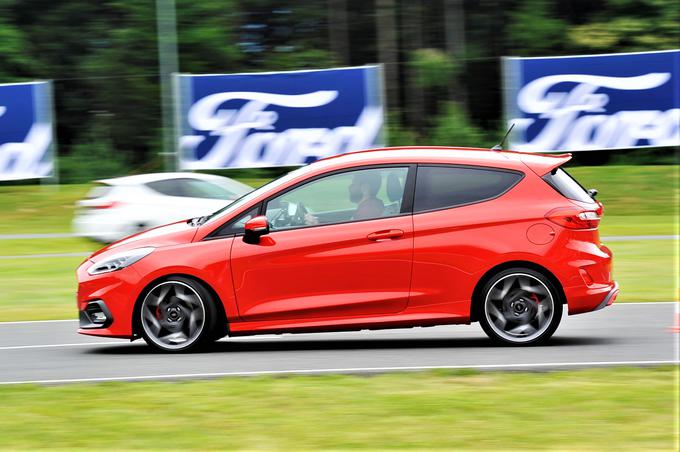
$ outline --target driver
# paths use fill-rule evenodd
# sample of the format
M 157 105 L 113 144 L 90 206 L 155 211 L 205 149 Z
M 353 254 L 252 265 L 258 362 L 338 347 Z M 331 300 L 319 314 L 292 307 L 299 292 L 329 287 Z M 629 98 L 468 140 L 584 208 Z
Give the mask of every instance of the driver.
M 350 185 L 348 187 L 350 201 L 358 205 L 352 216 L 352 220 L 359 220 L 375 218 L 382 216 L 385 208 L 384 203 L 377 196 L 382 180 L 381 175 L 374 171 L 363 171 L 355 174 Z M 309 213 L 305 213 L 304 220 L 306 225 L 318 225 L 319 221 L 317 217 Z
M 355 174 L 349 187 L 348 186 L 350 201 L 357 204 L 357 208 L 351 219 L 358 220 L 376 218 L 382 216 L 385 207 L 383 201 L 376 197 L 381 185 L 382 179 L 379 173 L 375 171 L 363 171 Z

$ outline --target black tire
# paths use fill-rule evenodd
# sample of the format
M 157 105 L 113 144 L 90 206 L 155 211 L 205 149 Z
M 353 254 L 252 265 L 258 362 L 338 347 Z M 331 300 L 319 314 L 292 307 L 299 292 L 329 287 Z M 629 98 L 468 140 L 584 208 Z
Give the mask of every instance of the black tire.
M 216 307 L 214 298 L 204 285 L 193 279 L 179 276 L 173 276 L 156 283 L 146 292 L 137 313 L 139 328 L 143 338 L 150 346 L 159 351 L 166 352 L 181 352 L 196 351 L 215 341 L 219 314 Z M 157 330 L 156 324 L 160 326 Z
M 484 332 L 494 341 L 501 344 L 520 346 L 543 344 L 554 334 L 561 320 L 563 309 L 563 301 L 559 291 L 545 275 L 532 269 L 518 267 L 504 270 L 491 277 L 484 286 L 476 303 L 477 317 Z

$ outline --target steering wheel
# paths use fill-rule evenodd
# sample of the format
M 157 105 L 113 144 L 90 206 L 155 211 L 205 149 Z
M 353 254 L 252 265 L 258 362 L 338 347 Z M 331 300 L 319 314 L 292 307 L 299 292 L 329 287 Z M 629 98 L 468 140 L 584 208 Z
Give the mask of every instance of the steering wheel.
M 292 219 L 291 217 L 291 224 L 296 225 L 305 225 L 306 223 L 305 217 L 308 212 L 308 210 L 301 201 L 297 205 L 297 209 Z
M 274 227 L 285 227 L 306 225 L 306 221 L 305 217 L 309 210 L 301 203 L 297 203 L 296 212 L 292 215 L 288 215 L 288 204 L 284 207 L 280 208 L 274 217 L 270 221 Z

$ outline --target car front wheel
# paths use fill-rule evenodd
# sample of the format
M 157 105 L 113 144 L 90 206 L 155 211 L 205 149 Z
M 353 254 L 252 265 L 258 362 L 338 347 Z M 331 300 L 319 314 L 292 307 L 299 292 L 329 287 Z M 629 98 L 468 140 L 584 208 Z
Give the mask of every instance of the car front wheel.
M 549 279 L 539 272 L 524 268 L 512 268 L 498 273 L 486 283 L 482 292 L 481 307 L 478 317 L 481 325 L 486 334 L 492 339 L 502 343 L 517 345 L 525 345 L 541 343 L 547 341 L 557 329 L 562 316 L 562 302 L 559 293 Z
M 157 284 L 148 291 L 141 305 L 139 312 L 139 319 L 144 339 L 150 345 L 159 350 L 169 352 L 176 352 L 196 349 L 209 342 L 214 338 L 213 332 L 216 319 L 216 311 L 212 297 L 208 291 L 199 283 L 189 278 L 173 277 Z

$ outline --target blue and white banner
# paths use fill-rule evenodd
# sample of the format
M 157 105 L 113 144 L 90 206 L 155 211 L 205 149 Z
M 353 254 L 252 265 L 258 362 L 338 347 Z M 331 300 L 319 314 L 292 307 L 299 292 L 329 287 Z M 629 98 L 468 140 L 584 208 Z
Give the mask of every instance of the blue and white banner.
M 680 50 L 654 52 L 539 58 L 504 58 L 505 118 L 515 125 L 510 141 L 512 149 L 520 151 L 570 151 L 671 146 L 680 145 Z
M 301 165 L 332 155 L 362 149 L 382 146 L 384 118 L 380 65 L 348 68 L 269 73 L 257 73 L 222 75 L 199 75 L 179 74 L 175 75 L 175 98 L 177 118 L 179 165 L 181 169 L 204 169 Z
M 54 154 L 51 82 L 32 82 L 30 83 L 0 84 L 0 180 L 12 180 L 50 177 L 53 172 L 54 162 Z

